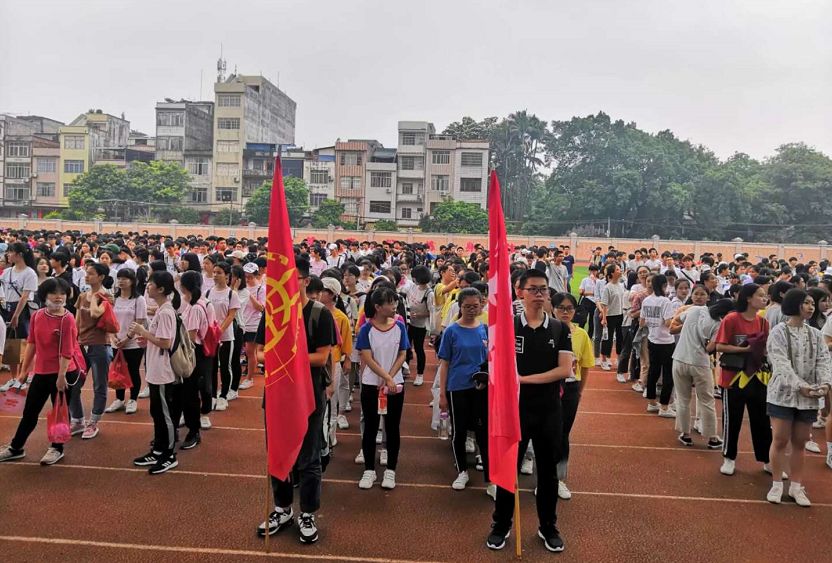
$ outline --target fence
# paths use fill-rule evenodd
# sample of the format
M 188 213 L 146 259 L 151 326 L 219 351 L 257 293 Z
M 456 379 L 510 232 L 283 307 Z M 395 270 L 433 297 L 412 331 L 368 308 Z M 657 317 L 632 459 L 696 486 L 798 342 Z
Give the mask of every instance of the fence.
M 797 257 L 800 262 L 826 259 L 829 251 L 825 240 L 815 245 L 807 245 L 745 242 L 739 239 L 732 241 L 702 241 L 646 239 L 583 237 L 508 236 L 508 242 L 516 246 L 548 245 L 552 243 L 570 245 L 572 253 L 580 263 L 587 261 L 593 249 L 600 246 L 605 252 L 610 245 L 627 252 L 642 247 L 689 253 L 699 256 L 703 252 L 721 253 L 726 260 L 740 252 L 748 252 L 752 261 L 775 254 L 780 258 Z M 119 223 L 100 221 L 89 222 L 19 218 L 21 219 L 0 219 L 0 228 L 9 229 L 45 230 L 62 232 L 75 231 L 86 233 L 140 232 L 145 231 L 177 237 L 189 235 L 257 238 L 268 236 L 267 227 L 250 224 L 246 226 L 233 226 L 144 223 Z M 457 245 L 480 244 L 488 246 L 488 235 L 472 235 L 445 233 L 422 233 L 410 229 L 394 232 L 364 231 L 353 231 L 334 229 L 322 230 L 297 228 L 292 230 L 294 241 L 300 242 L 308 238 L 331 241 L 338 239 L 352 239 L 373 241 L 400 240 L 409 243 L 432 243 L 435 247 L 452 242 Z

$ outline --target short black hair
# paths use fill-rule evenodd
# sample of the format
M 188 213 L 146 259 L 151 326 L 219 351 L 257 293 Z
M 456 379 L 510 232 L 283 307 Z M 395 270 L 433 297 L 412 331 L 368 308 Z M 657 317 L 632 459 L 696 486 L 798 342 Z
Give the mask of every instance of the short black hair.
M 71 292 L 70 284 L 61 278 L 49 278 L 40 284 L 37 290 L 37 295 L 42 304 L 46 302 L 47 295 L 52 294 L 61 294 L 69 296 Z
M 782 314 L 786 316 L 799 316 L 802 304 L 809 295 L 807 291 L 797 288 L 792 288 L 787 291 L 783 297 L 781 307 Z
M 548 283 L 548 279 L 545 273 L 539 270 L 533 268 L 527 270 L 523 272 L 519 279 L 520 281 L 520 288 L 523 289 L 525 288 L 527 283 L 529 279 L 535 278 L 542 279 Z

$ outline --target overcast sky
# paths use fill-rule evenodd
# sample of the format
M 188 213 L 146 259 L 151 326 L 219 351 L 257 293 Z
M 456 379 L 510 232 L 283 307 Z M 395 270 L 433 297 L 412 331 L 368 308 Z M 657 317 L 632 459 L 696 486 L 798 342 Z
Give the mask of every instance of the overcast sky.
M 160 1 L 156 0 L 0 0 L 0 112 L 41 114 L 67 122 L 91 107 L 127 116 L 133 128 L 154 134 L 154 104 L 164 98 L 211 99 L 221 43 L 229 72 L 265 75 L 297 102 L 296 144 L 308 147 L 331 145 L 336 138 L 374 138 L 395 147 L 397 120 L 427 120 L 440 129 L 467 114 L 478 119 L 525 109 L 548 121 L 603 111 L 653 132 L 669 128 L 681 138 L 707 145 L 723 158 L 738 150 L 763 158 L 784 142 L 803 141 L 832 155 L 832 2 L 821 0 L 612 0 L 608 1 L 454 0 L 416 2 L 344 0 L 289 1 L 243 0 Z

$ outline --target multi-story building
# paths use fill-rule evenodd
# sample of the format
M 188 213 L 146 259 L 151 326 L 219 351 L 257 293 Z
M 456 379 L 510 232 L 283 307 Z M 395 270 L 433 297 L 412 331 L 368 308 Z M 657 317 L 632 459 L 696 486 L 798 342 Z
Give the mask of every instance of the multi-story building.
M 398 161 L 395 208 L 395 218 L 400 226 L 416 226 L 424 213 L 424 204 L 427 186 L 426 165 L 427 151 L 426 146 L 429 136 L 435 134 L 435 129 L 433 123 L 417 121 L 399 121 L 398 126 Z
M 335 146 L 314 149 L 307 153 L 304 163 L 304 179 L 310 192 L 310 211 L 316 211 L 322 202 L 327 199 L 335 199 Z
M 243 191 L 250 195 L 252 185 L 262 183 L 252 181 L 243 185 L 243 175 L 245 152 L 251 150 L 248 145 L 292 145 L 294 141 L 296 103 L 263 76 L 232 75 L 214 85 L 215 95 L 213 192 L 208 199 L 210 204 L 235 202 L 243 206 L 246 196 Z M 250 186 L 248 190 L 242 190 L 246 185 Z
M 49 211 L 58 210 L 61 206 L 58 188 L 60 179 L 59 167 L 60 157 L 60 145 L 57 134 L 50 135 L 34 135 L 33 140 L 33 182 L 34 202 L 32 208 L 32 216 L 40 217 Z
M 374 223 L 380 220 L 396 220 L 396 188 L 397 178 L 396 149 L 389 149 L 378 147 L 369 157 L 366 167 L 364 202 L 362 214 L 366 223 Z
M 335 198 L 343 204 L 345 209 L 343 217 L 345 221 L 357 221 L 360 226 L 361 213 L 364 207 L 367 166 L 370 157 L 375 150 L 383 147 L 377 140 L 354 140 L 342 141 L 338 140 L 335 145 Z
M 272 179 L 274 171 L 274 163 L 277 152 L 277 145 L 270 143 L 246 143 L 243 153 L 242 186 L 242 198 L 247 199 L 266 181 Z M 226 192 L 222 201 L 236 201 Z M 286 172 L 284 167 L 284 177 Z
M 446 198 L 478 204 L 485 209 L 487 202 L 488 159 L 489 147 L 488 141 L 472 140 L 459 141 L 449 135 L 429 135 L 426 145 L 427 152 L 425 176 L 428 180 L 424 209 L 431 214 L 435 207 Z
M 156 122 L 155 159 L 177 163 L 188 171 L 190 178 L 190 192 L 184 201 L 198 207 L 209 205 L 212 182 L 212 176 L 214 117 L 214 103 L 209 101 L 173 100 L 167 97 L 164 102 L 156 102 Z

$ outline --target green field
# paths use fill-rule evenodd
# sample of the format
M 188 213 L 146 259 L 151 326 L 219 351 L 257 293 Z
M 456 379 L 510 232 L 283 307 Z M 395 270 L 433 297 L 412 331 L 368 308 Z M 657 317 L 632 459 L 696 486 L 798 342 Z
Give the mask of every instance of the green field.
M 574 266 L 573 271 L 573 277 L 571 283 L 571 291 L 574 296 L 580 301 L 579 292 L 579 288 L 580 284 L 584 278 L 588 277 L 588 266 Z

